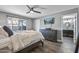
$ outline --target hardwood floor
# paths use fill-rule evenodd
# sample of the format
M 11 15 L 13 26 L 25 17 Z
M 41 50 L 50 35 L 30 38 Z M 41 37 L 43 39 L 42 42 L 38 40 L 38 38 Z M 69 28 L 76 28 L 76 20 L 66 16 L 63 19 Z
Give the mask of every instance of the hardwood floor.
M 31 52 L 30 50 L 30 53 L 73 53 L 74 51 L 74 46 L 72 42 L 72 39 L 68 38 L 65 37 L 63 43 L 50 42 L 50 41 L 45 40 L 44 42 L 44 46 L 43 48 L 40 44 L 39 47 L 34 48 Z

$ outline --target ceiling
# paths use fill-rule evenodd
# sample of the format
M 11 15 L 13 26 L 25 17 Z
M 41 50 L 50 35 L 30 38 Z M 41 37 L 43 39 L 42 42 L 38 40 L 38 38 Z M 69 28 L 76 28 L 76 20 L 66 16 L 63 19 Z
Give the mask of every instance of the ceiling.
M 15 14 L 20 15 L 31 18 L 36 18 L 41 17 L 47 15 L 51 15 L 51 14 L 63 11 L 75 8 L 79 7 L 79 5 L 40 5 L 38 6 L 42 7 L 46 9 L 40 9 L 38 8 L 34 9 L 43 13 L 40 14 L 36 13 L 32 13 L 26 14 L 27 10 L 28 11 L 30 10 L 25 6 L 27 5 L 0 5 L 0 11 L 11 13 Z M 31 8 L 33 5 L 30 5 Z

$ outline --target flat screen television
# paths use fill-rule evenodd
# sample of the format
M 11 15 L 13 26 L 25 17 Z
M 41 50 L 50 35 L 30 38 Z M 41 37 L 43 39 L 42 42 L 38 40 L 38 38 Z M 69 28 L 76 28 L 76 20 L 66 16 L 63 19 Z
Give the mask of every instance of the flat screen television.
M 54 24 L 55 18 L 53 17 L 48 17 L 44 18 L 44 24 Z

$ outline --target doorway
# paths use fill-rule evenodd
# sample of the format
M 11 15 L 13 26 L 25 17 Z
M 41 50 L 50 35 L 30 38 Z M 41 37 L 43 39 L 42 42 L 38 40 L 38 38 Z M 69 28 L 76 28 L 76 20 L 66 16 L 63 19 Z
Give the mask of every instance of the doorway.
M 74 52 L 75 45 L 77 37 L 77 13 L 73 13 L 75 14 L 71 14 L 63 15 L 62 18 L 62 25 L 61 26 L 62 30 L 61 31 L 62 35 L 61 36 L 62 40 L 62 44 L 67 48 L 68 48 Z

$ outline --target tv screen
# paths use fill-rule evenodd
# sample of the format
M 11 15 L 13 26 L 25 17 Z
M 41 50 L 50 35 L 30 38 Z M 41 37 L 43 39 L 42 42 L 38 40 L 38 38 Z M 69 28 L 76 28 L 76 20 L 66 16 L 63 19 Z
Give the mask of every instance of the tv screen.
M 44 24 L 53 24 L 54 23 L 54 19 L 56 18 L 53 17 L 48 17 L 44 19 Z

